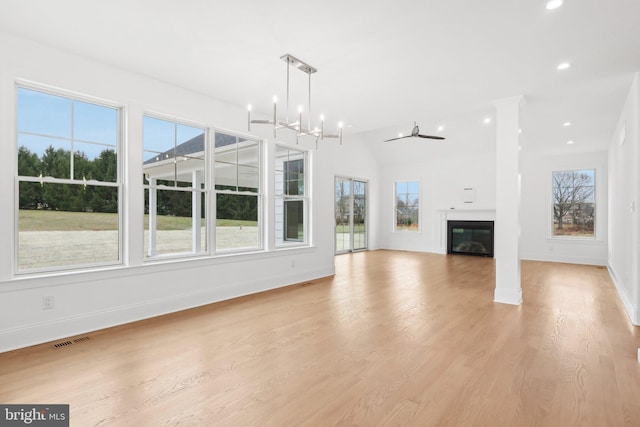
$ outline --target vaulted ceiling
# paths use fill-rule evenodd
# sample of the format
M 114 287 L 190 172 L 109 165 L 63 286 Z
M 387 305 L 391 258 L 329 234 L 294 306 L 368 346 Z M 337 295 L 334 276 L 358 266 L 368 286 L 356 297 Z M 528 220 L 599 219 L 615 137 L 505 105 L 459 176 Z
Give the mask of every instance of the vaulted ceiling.
M 108 63 L 239 105 L 253 104 L 255 111 L 269 111 L 273 95 L 285 96 L 285 64 L 278 58 L 288 52 L 319 69 L 312 79 L 314 114 L 326 113 L 327 122 L 342 120 L 349 126 L 346 135 L 385 128 L 391 138 L 401 130 L 409 131 L 414 120 L 419 122 L 424 133 L 433 133 L 443 124 L 443 135 L 471 142 L 484 134 L 482 119 L 491 114 L 493 100 L 523 94 L 527 100 L 521 112 L 524 150 L 560 151 L 605 149 L 610 140 L 634 71 L 640 70 L 640 3 L 636 0 L 568 0 L 558 10 L 546 10 L 544 0 L 361 1 L 326 1 L 311 3 L 297 1 L 113 0 L 100 2 L 81 0 L 4 0 L 0 17 L 0 30 Z M 303 103 L 296 97 L 306 95 L 306 81 L 294 74 L 292 78 L 292 103 Z M 572 64 L 568 70 L 560 71 L 555 67 L 566 60 Z

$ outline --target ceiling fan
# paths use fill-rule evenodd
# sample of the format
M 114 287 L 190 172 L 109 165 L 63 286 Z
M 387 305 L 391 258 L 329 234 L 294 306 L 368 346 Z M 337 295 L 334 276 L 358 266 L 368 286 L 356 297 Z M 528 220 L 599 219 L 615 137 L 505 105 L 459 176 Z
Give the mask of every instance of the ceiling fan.
M 416 122 L 414 122 L 414 126 L 412 131 L 410 135 L 402 136 L 400 136 L 396 138 L 392 138 L 384 141 L 385 142 L 393 141 L 395 140 L 407 138 L 411 138 L 415 137 L 431 139 L 440 140 L 444 140 L 445 138 L 440 136 L 424 135 L 420 134 L 419 132 L 419 128 Z

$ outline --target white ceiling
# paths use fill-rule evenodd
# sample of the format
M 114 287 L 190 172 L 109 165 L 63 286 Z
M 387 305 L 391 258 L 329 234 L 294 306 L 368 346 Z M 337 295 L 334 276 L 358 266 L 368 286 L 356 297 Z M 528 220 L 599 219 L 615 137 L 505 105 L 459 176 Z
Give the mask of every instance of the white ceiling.
M 75 0 L 3 0 L 0 18 L 0 30 L 19 35 L 241 105 L 252 103 L 258 111 L 269 111 L 272 95 L 285 99 L 285 63 L 278 58 L 288 52 L 319 69 L 312 81 L 314 112 L 327 114 L 327 122 L 341 120 L 352 126 L 346 134 L 387 128 L 392 138 L 401 130 L 409 132 L 414 119 L 420 123 L 422 133 L 434 133 L 438 124 L 446 125 L 443 135 L 472 140 L 483 133 L 481 119 L 490 112 L 493 100 L 523 94 L 527 100 L 521 114 L 525 150 L 575 151 L 604 149 L 610 140 L 634 71 L 640 70 L 640 2 L 636 0 L 567 0 L 561 9 L 546 11 L 545 0 L 353 1 L 328 0 L 311 3 L 298 1 L 124 0 L 97 1 Z M 307 92 L 302 73 L 294 71 L 293 95 Z M 556 70 L 557 64 L 569 60 L 573 66 L 563 73 Z M 573 127 L 562 127 L 564 121 L 572 121 Z M 565 144 L 570 138 L 576 142 L 571 147 Z

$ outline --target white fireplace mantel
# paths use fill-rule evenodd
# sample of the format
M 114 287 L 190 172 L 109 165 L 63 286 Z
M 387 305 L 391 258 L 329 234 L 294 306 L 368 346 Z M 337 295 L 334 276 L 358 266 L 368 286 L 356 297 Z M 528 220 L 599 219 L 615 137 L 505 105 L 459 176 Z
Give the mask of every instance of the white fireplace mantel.
M 472 221 L 496 221 L 496 209 L 457 208 L 449 208 L 447 209 L 437 209 L 440 219 L 440 244 L 439 253 L 446 254 L 447 252 L 447 221 L 451 220 Z
M 496 217 L 496 209 L 480 209 L 458 208 L 452 209 L 437 209 L 441 220 L 468 220 L 491 221 L 495 221 Z

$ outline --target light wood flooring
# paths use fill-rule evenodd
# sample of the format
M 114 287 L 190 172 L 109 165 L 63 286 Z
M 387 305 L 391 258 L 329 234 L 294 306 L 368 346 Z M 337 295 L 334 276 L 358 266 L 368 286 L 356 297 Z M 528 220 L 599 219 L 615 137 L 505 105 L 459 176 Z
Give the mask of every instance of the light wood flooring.
M 493 303 L 495 265 L 493 259 L 392 251 L 375 251 L 337 256 L 336 276 L 88 334 L 90 340 L 55 350 L 48 344 L 0 354 L 0 403 L 70 403 L 72 426 L 441 426 L 640 426 L 640 366 L 635 355 L 640 344 L 640 328 L 631 325 L 605 268 L 536 262 L 522 262 L 523 305 L 513 306 Z

